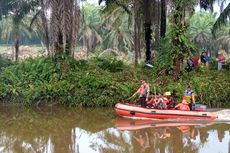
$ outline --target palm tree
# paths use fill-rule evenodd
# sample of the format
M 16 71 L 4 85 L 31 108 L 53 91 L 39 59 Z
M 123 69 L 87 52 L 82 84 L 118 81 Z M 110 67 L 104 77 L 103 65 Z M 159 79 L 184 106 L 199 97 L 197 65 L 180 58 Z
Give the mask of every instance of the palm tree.
M 38 36 L 38 38 L 39 36 L 44 44 L 45 44 L 48 56 L 50 56 L 50 47 L 49 32 L 49 28 L 47 15 L 47 11 L 49 7 L 49 1 L 45 0 L 39 0 L 39 6 L 35 12 L 36 12 L 32 18 L 31 20 L 30 27 L 31 29 L 35 29 L 34 30 Z M 35 22 L 35 26 L 34 24 Z
M 214 25 L 213 24 L 212 32 L 214 36 L 215 37 L 217 30 L 221 28 L 222 26 L 223 25 L 228 22 L 228 18 L 230 14 L 230 2 L 226 8 L 225 8 L 216 21 Z
M 165 37 L 166 29 L 166 15 L 167 13 L 166 0 L 161 0 L 161 15 L 160 30 L 160 35 L 161 37 Z
M 230 28 L 230 23 L 229 23 L 223 27 L 219 30 L 218 31 L 216 34 L 216 47 L 220 47 L 224 49 L 224 50 L 228 52 L 230 47 L 230 30 L 229 32 Z M 218 49 L 220 48 L 215 48 Z
M 68 56 L 73 56 L 74 50 L 76 45 L 77 37 L 79 29 L 80 17 L 80 10 L 78 2 L 74 0 L 52 0 L 50 1 L 51 7 L 51 26 L 50 24 L 51 30 L 51 37 L 52 47 L 56 55 L 63 53 Z
M 12 40 L 14 43 L 15 49 L 15 53 L 13 52 L 12 56 L 14 53 L 15 55 L 14 57 L 16 61 L 18 60 L 19 52 L 19 46 L 21 42 L 22 44 L 22 38 L 28 37 L 30 38 L 35 35 L 34 32 L 29 30 L 29 26 L 28 23 L 29 18 L 28 17 L 24 17 L 20 22 L 15 22 L 12 17 L 8 17 L 6 18 L 2 18 L 2 20 L 0 22 L 0 29 L 2 29 L 1 31 L 0 38 L 3 39 L 8 45 Z
M 1 1 L 1 5 L 5 7 L 0 9 L 2 10 L 0 14 L 1 18 L 4 15 L 9 15 L 9 12 L 13 20 L 13 31 L 15 51 L 15 56 L 16 62 L 18 59 L 19 52 L 20 38 L 20 24 L 22 20 L 34 7 L 38 5 L 38 1 L 36 0 L 24 0 L 20 1 L 15 0 L 11 0 L 7 1 Z
M 87 4 L 82 7 L 81 15 L 82 17 L 82 24 L 81 33 L 83 42 L 83 46 L 87 49 L 87 53 L 97 46 L 95 45 L 102 43 L 101 30 L 101 21 L 100 12 L 101 8 L 92 4 Z
M 135 55 L 134 62 L 136 66 L 138 63 L 138 58 L 141 58 L 141 50 L 140 52 L 141 44 L 141 36 L 140 38 L 141 31 L 141 27 L 142 21 L 139 19 L 141 18 L 140 15 L 140 2 L 138 0 L 134 0 L 133 5 L 133 10 L 134 26 L 134 47 Z
M 189 40 L 186 35 L 187 26 L 186 24 L 185 17 L 185 13 L 186 9 L 189 9 L 189 11 L 194 4 L 194 1 L 192 0 L 179 0 L 173 2 L 173 10 L 171 22 L 171 29 L 170 34 L 171 40 L 168 41 L 170 41 L 172 45 L 171 52 L 173 56 L 172 58 L 173 64 L 173 80 L 176 81 L 178 80 L 178 75 L 181 69 L 181 65 L 185 57 L 188 56 L 192 48 L 192 46 Z
M 9 18 L 2 18 L 2 20 L 0 22 L 0 38 L 5 42 L 3 43 L 9 44 L 9 42 L 11 38 L 11 33 L 13 30 L 12 22 L 12 18 L 8 17 Z
M 106 12 L 105 10 L 104 13 L 102 15 L 102 24 L 104 28 L 104 31 L 102 32 L 106 33 L 105 37 L 103 43 L 104 41 L 105 48 L 111 48 L 117 50 L 126 52 L 130 52 L 132 48 L 132 44 L 133 44 L 130 27 L 132 26 L 132 18 L 125 10 L 120 7 L 118 7 L 114 8 L 116 9 L 110 8 L 115 6 L 114 5 L 112 6 L 112 4 L 109 9 L 108 7 Z
M 151 58 L 151 41 L 152 35 L 151 37 L 152 32 L 152 28 L 151 30 L 152 24 L 152 18 L 153 12 L 152 7 L 154 3 L 155 5 L 155 0 L 146 0 L 142 1 L 139 1 L 140 5 L 140 7 L 139 7 L 142 11 L 144 15 L 144 26 L 145 38 L 146 56 L 146 61 L 149 61 Z M 124 4 L 130 4 L 131 6 L 133 5 L 132 3 L 136 1 L 125 0 L 121 1 L 115 0 L 99 0 L 99 4 L 103 1 L 105 1 L 106 6 L 113 5 L 111 4 L 116 4 L 117 6 L 121 6 L 125 11 L 130 12 L 131 12 L 128 6 Z
M 212 47 L 213 42 L 214 42 L 212 34 L 211 29 L 215 21 L 215 18 L 216 14 L 205 12 L 198 12 L 193 15 L 190 21 L 190 26 L 188 29 L 189 35 L 191 40 L 195 43 L 201 48 L 208 50 L 212 50 L 213 45 Z

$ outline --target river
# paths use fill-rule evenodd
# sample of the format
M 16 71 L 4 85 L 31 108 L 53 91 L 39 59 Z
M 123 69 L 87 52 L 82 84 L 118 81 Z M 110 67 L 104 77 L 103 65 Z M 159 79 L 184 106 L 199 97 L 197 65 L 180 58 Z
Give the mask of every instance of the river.
M 27 108 L 19 106 L 0 105 L 0 153 L 143 153 L 217 153 L 230 153 L 230 110 L 226 109 L 218 112 L 220 119 L 213 121 L 202 121 L 154 120 L 134 120 L 121 118 L 115 116 L 113 109 L 108 108 L 86 109 L 73 108 L 55 107 L 51 107 Z

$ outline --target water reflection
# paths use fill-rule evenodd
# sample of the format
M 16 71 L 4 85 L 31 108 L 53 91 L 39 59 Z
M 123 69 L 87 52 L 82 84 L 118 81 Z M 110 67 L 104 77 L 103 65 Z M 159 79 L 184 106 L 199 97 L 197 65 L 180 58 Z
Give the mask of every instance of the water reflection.
M 230 147 L 230 126 L 229 122 L 206 122 L 200 121 L 196 122 L 186 121 L 164 121 L 142 120 L 135 120 L 120 118 L 116 118 L 114 115 L 113 109 L 70 109 L 59 107 L 51 107 L 28 109 L 23 107 L 1 106 L 0 109 L 0 152 L 3 153 L 73 153 L 92 153 L 96 152 L 107 153 L 123 153 L 160 152 L 174 152 L 179 153 L 186 152 L 205 152 L 214 152 L 229 153 Z
M 194 153 L 199 152 L 218 152 L 229 153 L 230 149 L 229 145 L 230 141 L 230 125 L 226 123 L 217 122 L 197 121 L 177 121 L 137 120 L 127 119 L 121 118 L 117 118 L 115 124 L 116 128 L 122 132 L 125 131 L 129 131 L 130 135 L 134 148 L 133 152 L 170 152 L 192 152 Z

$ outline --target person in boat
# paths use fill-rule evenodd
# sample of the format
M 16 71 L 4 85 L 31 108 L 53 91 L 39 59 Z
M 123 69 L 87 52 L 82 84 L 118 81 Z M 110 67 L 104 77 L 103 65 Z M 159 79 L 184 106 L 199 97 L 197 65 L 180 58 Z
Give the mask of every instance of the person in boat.
M 160 93 L 159 92 L 157 99 L 158 97 L 156 104 L 155 104 L 157 109 L 165 109 L 166 107 L 164 102 L 163 95 Z
M 194 110 L 195 108 L 194 109 L 195 105 L 195 94 L 194 94 L 192 89 L 191 86 L 188 86 L 183 95 L 183 100 L 184 100 L 188 101 L 186 102 L 190 104 L 189 105 L 190 110 Z
M 132 97 L 138 94 L 139 94 L 139 102 L 142 107 L 146 107 L 146 103 L 148 100 L 149 93 L 150 89 L 148 82 L 147 84 L 145 80 L 141 80 L 141 85 L 137 91 L 132 95 Z
M 164 98 L 164 103 L 167 109 L 174 109 L 175 105 L 175 100 L 174 100 L 170 91 L 168 91 L 164 93 L 164 97 L 163 100 Z
M 147 108 L 156 108 L 156 105 L 158 101 L 157 94 L 156 96 L 153 92 L 151 95 L 152 95 L 150 99 L 151 100 L 148 100 L 147 104 Z
M 159 95 L 151 94 L 152 95 L 150 100 L 148 101 L 146 107 L 149 108 L 161 109 L 165 109 L 166 107 L 165 106 L 163 97 L 161 93 L 157 94 Z
M 190 86 L 188 86 L 188 87 L 185 91 L 183 95 L 183 97 L 182 102 L 175 106 L 175 109 L 184 110 L 194 110 L 195 108 L 194 109 L 195 101 L 195 96 Z
M 189 111 L 190 110 L 189 105 L 189 103 L 184 99 L 183 98 L 182 102 L 175 106 L 175 109 L 178 110 L 184 110 Z

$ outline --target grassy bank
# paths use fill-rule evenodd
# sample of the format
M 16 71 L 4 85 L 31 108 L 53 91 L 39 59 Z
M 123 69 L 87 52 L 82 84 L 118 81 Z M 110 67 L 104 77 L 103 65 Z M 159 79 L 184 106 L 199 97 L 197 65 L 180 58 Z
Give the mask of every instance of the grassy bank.
M 167 91 L 174 91 L 176 97 L 179 101 L 186 87 L 186 82 L 190 81 L 194 89 L 198 96 L 198 101 L 207 104 L 212 107 L 229 107 L 230 95 L 230 72 L 209 71 L 201 69 L 190 73 L 184 73 L 176 84 L 171 81 L 170 77 L 162 76 L 156 79 L 155 70 L 141 67 L 136 68 L 130 65 L 126 65 L 120 61 L 110 58 L 95 58 L 88 61 L 83 60 L 79 61 L 70 58 L 61 60 L 53 60 L 43 57 L 34 59 L 28 59 L 23 62 L 24 63 L 16 64 L 9 63 L 1 66 L 0 77 L 0 98 L 2 102 L 14 102 L 21 103 L 25 105 L 34 105 L 50 103 L 59 103 L 69 107 L 82 106 L 88 107 L 103 106 L 112 106 L 118 102 L 126 102 L 128 98 L 133 94 L 140 84 L 140 79 L 146 79 L 151 85 L 151 91 L 155 86 L 158 91 L 162 92 Z

